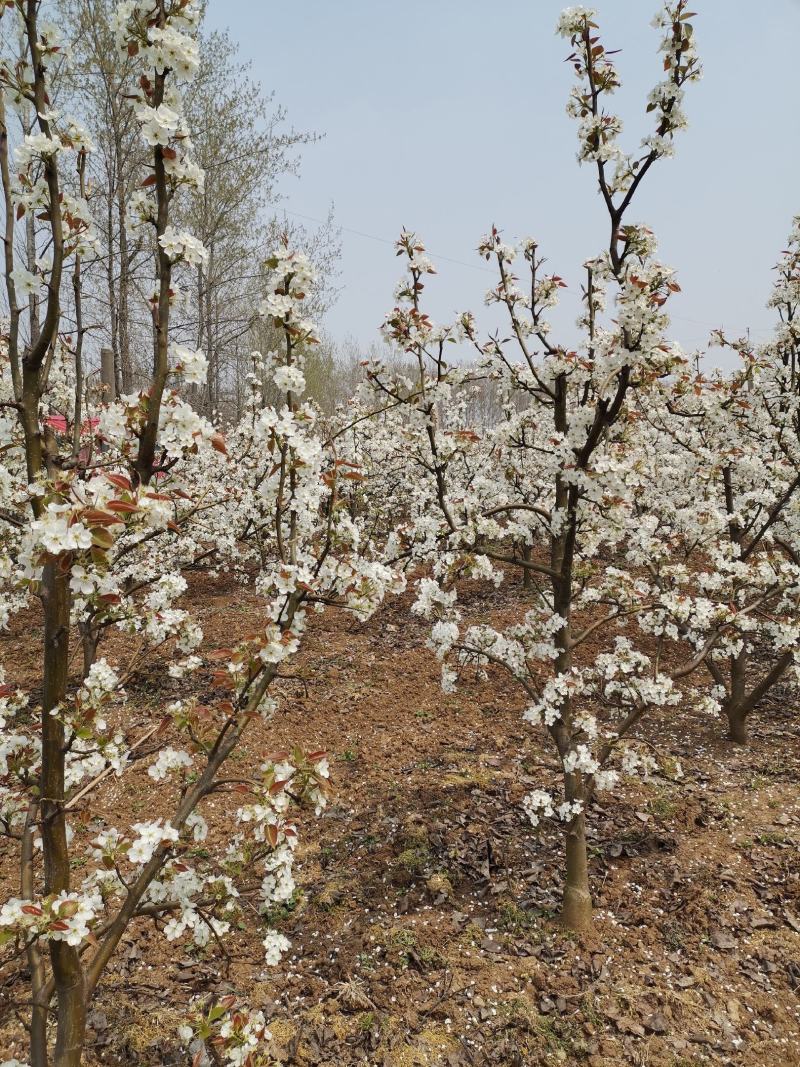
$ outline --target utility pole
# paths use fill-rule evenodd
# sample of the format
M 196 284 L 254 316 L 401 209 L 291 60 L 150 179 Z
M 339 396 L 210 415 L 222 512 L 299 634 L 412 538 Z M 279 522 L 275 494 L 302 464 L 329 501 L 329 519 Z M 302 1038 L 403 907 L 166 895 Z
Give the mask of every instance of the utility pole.
M 112 348 L 105 347 L 101 349 L 101 370 L 100 374 L 103 394 L 102 400 L 107 403 L 115 400 L 117 395 L 116 390 L 116 381 L 114 361 L 114 353 Z

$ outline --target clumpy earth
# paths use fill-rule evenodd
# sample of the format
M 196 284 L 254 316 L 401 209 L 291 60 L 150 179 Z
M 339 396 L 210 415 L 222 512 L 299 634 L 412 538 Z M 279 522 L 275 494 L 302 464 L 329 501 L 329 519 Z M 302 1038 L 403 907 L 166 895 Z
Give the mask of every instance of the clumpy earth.
M 800 722 L 797 693 L 788 685 L 775 689 L 753 719 L 752 742 L 744 749 L 726 743 L 721 722 L 693 711 L 691 700 L 641 724 L 639 736 L 679 760 L 684 774 L 626 786 L 591 806 L 589 824 L 596 922 L 591 934 L 575 936 L 557 924 L 564 840 L 556 827 L 531 828 L 519 804 L 526 791 L 552 782 L 553 752 L 522 720 L 523 700 L 500 672 L 464 677 L 456 694 L 442 694 L 437 661 L 425 647 L 426 625 L 410 616 L 407 597 L 393 600 L 365 625 L 332 611 L 315 620 L 302 653 L 279 684 L 279 710 L 272 724 L 254 723 L 234 766 L 245 775 L 277 749 L 297 744 L 328 749 L 332 767 L 331 802 L 322 818 L 301 813 L 296 899 L 269 920 L 292 940 L 292 948 L 278 968 L 265 969 L 257 915 L 258 872 L 244 888 L 243 922 L 224 942 L 227 953 L 166 942 L 151 918 L 131 926 L 92 1003 L 87 1064 L 163 1065 L 191 1063 L 175 1033 L 194 997 L 232 994 L 268 1015 L 275 1061 L 285 1065 L 402 1067 L 571 1064 L 670 1067 L 709 1064 L 778 1067 L 800 1064 Z M 227 647 L 260 625 L 257 601 L 228 578 L 194 575 L 187 601 L 206 631 L 207 647 Z M 154 786 L 143 761 L 91 797 L 83 817 L 88 835 L 99 819 L 122 823 L 169 813 L 171 793 Z M 135 739 L 159 708 L 186 692 L 186 684 L 168 679 L 163 662 L 148 662 L 130 686 L 126 730 Z M 41 626 L 32 610 L 0 639 L 0 653 L 21 685 L 34 684 Z M 0 1053 L 18 1055 L 27 985 L 16 964 L 0 972 Z M 465 597 L 475 618 L 507 621 L 524 612 L 527 595 L 511 578 L 498 589 L 475 585 Z M 229 805 L 223 797 L 202 808 L 219 842 L 230 830 Z M 112 664 L 125 652 L 125 637 L 115 633 L 102 651 Z M 17 873 L 3 861 L 0 896 L 15 893 Z

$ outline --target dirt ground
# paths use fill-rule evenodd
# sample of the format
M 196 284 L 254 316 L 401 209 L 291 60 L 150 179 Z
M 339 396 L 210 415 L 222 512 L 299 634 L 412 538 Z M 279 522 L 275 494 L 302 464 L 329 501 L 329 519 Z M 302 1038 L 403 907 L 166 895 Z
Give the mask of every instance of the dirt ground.
M 292 669 L 298 677 L 280 681 L 280 711 L 269 728 L 255 722 L 236 761 L 243 772 L 286 744 L 327 748 L 332 760 L 332 801 L 323 818 L 301 815 L 297 900 L 275 920 L 293 945 L 281 968 L 265 971 L 258 927 L 248 921 L 225 941 L 229 957 L 165 941 L 149 919 L 131 929 L 97 993 L 91 1012 L 88 1064 L 188 1064 L 175 1031 L 192 997 L 233 992 L 268 1015 L 277 1063 L 345 1067 L 358 1064 L 394 1067 L 569 1064 L 683 1067 L 700 1063 L 779 1067 L 800 1064 L 800 722 L 793 688 L 777 688 L 754 718 L 750 747 L 736 748 L 722 740 L 722 723 L 680 707 L 641 725 L 640 734 L 682 761 L 683 779 L 635 785 L 594 804 L 590 812 L 591 875 L 596 905 L 596 929 L 584 938 L 567 933 L 556 922 L 564 842 L 556 828 L 530 828 L 518 803 L 527 790 L 551 781 L 552 752 L 521 719 L 522 699 L 498 672 L 485 681 L 465 678 L 455 696 L 441 693 L 438 663 L 425 647 L 426 625 L 408 615 L 408 598 L 391 601 L 366 625 L 332 612 L 314 621 L 307 645 Z M 227 579 L 196 576 L 188 598 L 214 648 L 253 631 L 259 621 L 255 599 Z M 85 831 L 119 812 L 148 819 L 169 811 L 170 791 L 157 789 L 139 766 L 93 797 Z M 183 688 L 156 662 L 130 688 L 130 737 Z M 26 995 L 25 978 L 10 968 L 0 972 L 0 1058 L 20 1052 L 18 1013 Z M 24 685 L 42 634 L 34 612 L 0 638 L 0 656 Z M 476 616 L 510 619 L 524 610 L 524 592 L 511 582 L 497 589 L 475 588 L 467 599 Z M 231 823 L 213 801 L 204 813 L 222 840 Z M 0 896 L 15 892 L 16 873 L 4 865 Z M 103 652 L 113 663 L 123 639 L 116 634 Z

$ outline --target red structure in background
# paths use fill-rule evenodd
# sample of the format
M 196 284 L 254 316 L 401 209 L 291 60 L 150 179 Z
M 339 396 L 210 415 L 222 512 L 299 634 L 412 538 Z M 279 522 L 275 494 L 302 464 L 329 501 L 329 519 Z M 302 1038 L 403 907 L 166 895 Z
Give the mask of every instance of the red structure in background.
M 54 414 L 48 416 L 45 420 L 46 424 L 55 430 L 58 434 L 66 434 L 68 429 L 66 417 L 59 414 Z M 84 420 L 81 426 L 81 435 L 92 433 L 99 424 L 99 419 L 97 416 Z
M 51 414 L 45 420 L 45 424 L 54 429 L 57 434 L 64 435 L 68 432 L 68 425 L 65 416 L 58 414 Z M 83 421 L 81 428 L 81 436 L 93 433 L 99 424 L 99 417 L 92 417 Z M 88 442 L 80 449 L 80 456 L 86 464 L 90 453 Z M 168 470 L 155 470 L 155 477 L 158 482 L 167 476 Z M 101 440 L 99 449 L 103 450 L 103 444 Z

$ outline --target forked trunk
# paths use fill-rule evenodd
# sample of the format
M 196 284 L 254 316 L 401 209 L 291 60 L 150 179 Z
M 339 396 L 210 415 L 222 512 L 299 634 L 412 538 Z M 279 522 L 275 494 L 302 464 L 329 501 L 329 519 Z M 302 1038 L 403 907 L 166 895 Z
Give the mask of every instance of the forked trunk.
M 729 705 L 725 707 L 725 711 L 728 722 L 728 736 L 730 740 L 737 744 L 747 744 L 748 739 L 747 724 L 747 710 L 740 705 Z
M 728 739 L 737 744 L 748 744 L 748 732 L 747 728 L 749 716 L 758 706 L 771 687 L 779 682 L 794 661 L 794 652 L 788 651 L 781 655 L 751 689 L 747 692 L 745 672 L 747 664 L 746 655 L 743 651 L 734 663 L 731 675 L 732 682 L 729 698 L 722 704 L 728 723 Z

